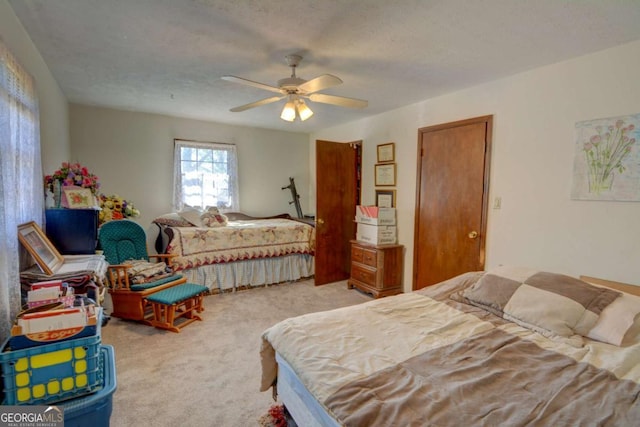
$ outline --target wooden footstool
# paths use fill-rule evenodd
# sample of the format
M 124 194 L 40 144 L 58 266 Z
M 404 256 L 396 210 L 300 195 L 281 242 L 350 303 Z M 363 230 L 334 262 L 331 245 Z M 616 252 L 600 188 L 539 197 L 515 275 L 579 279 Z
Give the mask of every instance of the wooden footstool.
M 151 305 L 153 309 L 153 318 L 151 321 L 151 325 L 162 329 L 166 329 L 175 332 L 179 332 L 185 326 L 202 318 L 193 312 L 201 312 L 205 309 L 202 304 L 203 300 L 203 295 L 207 290 L 206 286 L 190 283 L 189 282 L 160 291 L 148 296 L 146 299 Z M 187 319 L 176 324 L 176 320 L 180 318 Z

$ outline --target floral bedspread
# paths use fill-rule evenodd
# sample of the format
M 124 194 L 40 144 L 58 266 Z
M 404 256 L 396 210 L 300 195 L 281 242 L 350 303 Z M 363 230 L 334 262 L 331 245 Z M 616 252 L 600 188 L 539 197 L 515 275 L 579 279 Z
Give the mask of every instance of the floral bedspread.
M 315 246 L 315 228 L 308 224 L 288 219 L 269 219 L 265 220 L 253 220 L 231 221 L 224 227 L 203 228 L 195 227 L 172 227 L 174 234 L 166 253 L 178 255 L 173 259 L 173 266 L 176 271 L 212 264 L 252 259 L 274 257 L 297 253 L 302 254 L 313 254 Z

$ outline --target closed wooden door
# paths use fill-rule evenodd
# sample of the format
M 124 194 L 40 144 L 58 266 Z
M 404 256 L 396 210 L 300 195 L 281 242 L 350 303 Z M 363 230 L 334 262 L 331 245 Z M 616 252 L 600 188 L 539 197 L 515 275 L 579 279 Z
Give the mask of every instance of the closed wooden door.
M 358 145 L 362 142 L 344 143 L 317 140 L 316 145 L 316 237 L 315 264 L 315 284 L 320 285 L 348 279 L 350 271 L 350 240 L 355 239 L 355 225 L 354 221 L 356 204 L 359 199 L 358 158 Z
M 465 272 L 484 270 L 485 250 L 486 216 L 487 212 L 492 115 L 478 118 L 419 129 L 418 139 L 418 164 L 414 245 L 414 273 L 413 290 L 435 284 Z

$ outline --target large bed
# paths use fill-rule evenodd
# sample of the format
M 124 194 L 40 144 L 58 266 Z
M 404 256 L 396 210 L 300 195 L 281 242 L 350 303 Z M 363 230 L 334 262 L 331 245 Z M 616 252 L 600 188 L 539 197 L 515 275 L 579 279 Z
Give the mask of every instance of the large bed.
M 584 281 L 566 276 L 527 269 L 502 267 L 493 271 L 468 273 L 422 290 L 381 299 L 354 306 L 287 319 L 264 331 L 261 352 L 262 372 L 261 389 L 265 391 L 273 387 L 299 426 L 507 426 L 533 425 L 556 426 L 599 425 L 640 426 L 640 315 L 640 297 L 603 286 L 613 283 L 594 280 Z M 640 287 L 622 286 L 639 296 Z
M 212 293 L 221 292 L 248 287 L 293 281 L 313 276 L 314 270 L 315 229 L 312 222 L 293 219 L 287 214 L 270 217 L 259 218 L 240 213 L 226 213 L 223 226 L 204 226 L 199 223 L 193 224 L 198 217 L 190 218 L 192 223 L 185 222 L 185 218 L 177 214 L 167 215 L 155 219 L 154 223 L 160 227 L 156 248 L 157 252 L 173 254 L 172 263 L 173 269 L 185 276 L 187 281 L 207 286 Z

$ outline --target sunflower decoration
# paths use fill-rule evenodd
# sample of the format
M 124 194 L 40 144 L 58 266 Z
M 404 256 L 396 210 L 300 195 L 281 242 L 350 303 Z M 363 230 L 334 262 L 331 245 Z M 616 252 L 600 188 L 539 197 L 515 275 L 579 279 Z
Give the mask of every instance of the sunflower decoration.
M 124 199 L 117 195 L 111 195 L 109 196 L 102 194 L 99 197 L 99 201 L 101 210 L 99 216 L 99 221 L 100 225 L 110 221 L 133 217 L 137 217 L 140 215 L 140 211 L 136 209 L 132 202 Z

